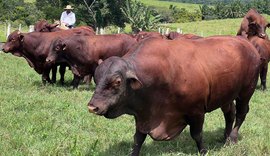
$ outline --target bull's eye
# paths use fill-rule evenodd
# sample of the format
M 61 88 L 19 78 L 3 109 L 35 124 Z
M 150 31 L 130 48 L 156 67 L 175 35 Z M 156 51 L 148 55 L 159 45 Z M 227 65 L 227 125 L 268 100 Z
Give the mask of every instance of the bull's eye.
M 61 50 L 60 49 L 60 47 L 58 46 L 54 49 L 57 51 Z
M 122 81 L 120 77 L 116 78 L 112 83 L 112 87 L 114 88 L 118 88 L 121 84 L 121 80 Z

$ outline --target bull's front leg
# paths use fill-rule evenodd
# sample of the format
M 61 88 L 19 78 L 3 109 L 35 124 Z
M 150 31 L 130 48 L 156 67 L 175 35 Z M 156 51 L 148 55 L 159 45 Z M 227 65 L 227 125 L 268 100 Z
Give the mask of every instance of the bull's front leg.
M 208 150 L 204 147 L 203 140 L 202 132 L 204 120 L 204 114 L 200 114 L 202 115 L 195 115 L 189 116 L 187 117 L 187 121 L 190 126 L 190 134 L 191 136 L 195 141 L 197 145 L 199 151 L 201 155 L 206 155 L 207 151 Z
M 44 72 L 42 74 L 42 81 L 43 85 L 45 85 L 47 81 L 48 82 L 51 83 L 51 81 L 49 77 L 50 70 L 46 70 L 48 69 L 44 70 Z
M 139 156 L 140 151 L 141 147 L 144 142 L 147 135 L 148 134 L 144 134 L 140 132 L 138 132 L 140 131 L 136 129 L 136 132 L 134 136 L 134 142 L 133 149 L 131 155 L 132 156 Z
M 54 83 L 56 83 L 56 79 L 57 67 L 55 64 L 54 67 L 53 65 L 51 72 L 52 70 L 52 78 L 51 82 Z

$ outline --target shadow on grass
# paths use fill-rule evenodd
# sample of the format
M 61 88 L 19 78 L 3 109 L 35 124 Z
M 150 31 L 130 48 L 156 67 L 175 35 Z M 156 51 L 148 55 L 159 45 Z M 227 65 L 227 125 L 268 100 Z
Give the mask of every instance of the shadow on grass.
M 142 149 L 140 154 L 143 155 L 161 155 L 165 154 L 172 155 L 170 154 L 191 155 L 196 155 L 198 154 L 197 147 L 195 142 L 191 137 L 188 130 L 183 131 L 178 137 L 170 141 L 152 141 L 149 143 L 143 144 Z M 216 151 L 222 149 L 220 148 L 224 147 L 225 142 L 223 138 L 223 131 L 225 131 L 221 128 L 219 128 L 213 131 L 207 131 L 203 133 L 205 146 L 206 146 L 208 150 L 212 151 Z M 129 141 L 116 142 L 114 145 L 109 148 L 104 152 L 99 153 L 99 155 L 105 156 L 110 155 L 130 155 L 133 143 L 133 136 L 131 136 Z M 91 156 L 91 153 L 86 154 Z M 241 136 L 239 139 L 241 140 Z
M 44 88 L 48 87 L 52 86 L 50 87 L 60 88 L 64 88 L 69 91 L 77 90 L 80 91 L 94 91 L 95 89 L 95 83 L 93 82 L 90 83 L 90 85 L 80 82 L 79 86 L 77 86 L 79 87 L 74 89 L 72 85 L 72 80 L 68 80 L 62 85 L 59 80 L 54 84 L 47 83 L 44 85 L 41 81 L 41 80 L 39 81 L 35 81 L 34 80 L 33 85 L 38 87 L 39 88 Z

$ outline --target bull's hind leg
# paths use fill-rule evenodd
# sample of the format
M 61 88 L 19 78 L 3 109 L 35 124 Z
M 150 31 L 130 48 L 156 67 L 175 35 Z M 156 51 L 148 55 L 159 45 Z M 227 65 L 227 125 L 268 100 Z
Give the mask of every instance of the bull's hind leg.
M 204 114 L 200 115 L 196 115 L 190 116 L 187 117 L 187 122 L 190 126 L 190 133 L 191 137 L 195 140 L 196 144 L 201 155 L 205 155 L 207 152 L 206 148 L 204 147 L 203 140 L 202 132 L 204 120 Z
M 228 105 L 224 105 L 226 106 L 221 107 L 221 109 L 223 112 L 223 113 L 225 120 L 225 127 L 224 136 L 225 140 L 228 140 L 228 136 L 229 138 L 231 131 L 232 133 L 232 129 L 235 118 L 235 106 L 233 102 L 232 102 Z
M 230 135 L 230 141 L 233 143 L 237 143 L 238 139 L 238 133 L 240 128 L 242 124 L 245 119 L 247 112 L 248 114 L 249 108 L 249 103 L 250 97 L 246 99 L 242 98 L 241 100 L 241 98 L 237 98 L 236 101 L 236 121 L 233 129 Z
M 266 79 L 268 67 L 268 64 L 267 64 L 263 66 L 260 73 L 261 84 L 262 90 L 265 90 L 266 88 Z

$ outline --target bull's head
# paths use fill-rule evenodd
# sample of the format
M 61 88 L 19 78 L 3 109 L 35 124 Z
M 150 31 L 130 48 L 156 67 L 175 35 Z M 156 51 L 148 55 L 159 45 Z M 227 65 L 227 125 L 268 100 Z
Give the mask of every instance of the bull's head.
M 11 53 L 16 56 L 22 56 L 21 50 L 24 36 L 23 35 L 20 31 L 17 30 L 13 32 L 8 36 L 7 42 L 3 45 L 3 47 L 2 51 L 6 53 L 10 52 Z
M 48 56 L 46 59 L 46 63 L 55 63 L 55 61 L 59 58 L 59 54 L 60 56 L 64 50 L 65 52 L 66 47 L 65 43 L 63 43 L 62 39 L 58 38 L 54 40 L 53 40 L 51 44 Z
M 248 28 L 248 35 L 249 37 L 253 36 L 257 36 L 261 38 L 265 38 L 267 37 L 266 30 L 267 26 L 268 28 L 270 27 L 270 23 L 269 23 L 265 20 L 266 19 L 262 17 L 261 19 L 257 19 L 257 20 L 252 18 L 248 18 L 249 23 L 248 26 L 249 30 Z
M 41 20 L 37 22 L 34 26 L 34 31 L 37 32 L 50 32 L 54 31 L 54 29 L 60 24 L 50 24 L 45 20 Z
M 123 59 L 118 57 L 111 57 L 99 65 L 96 69 L 94 79 L 97 85 L 94 94 L 92 98 L 88 104 L 89 111 L 98 115 L 103 115 L 107 118 L 115 118 L 127 112 L 128 106 L 128 97 L 132 96 L 134 90 L 138 90 L 142 87 L 142 83 L 138 78 L 135 73 Z

